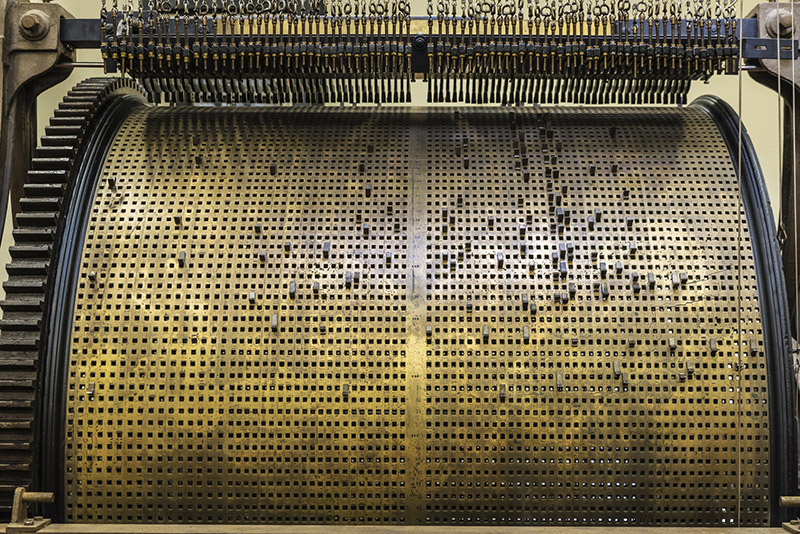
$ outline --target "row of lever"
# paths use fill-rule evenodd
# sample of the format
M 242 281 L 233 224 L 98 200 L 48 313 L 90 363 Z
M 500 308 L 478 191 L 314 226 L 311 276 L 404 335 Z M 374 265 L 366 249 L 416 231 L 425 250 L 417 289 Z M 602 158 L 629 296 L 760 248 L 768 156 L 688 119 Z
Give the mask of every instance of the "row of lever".
M 680 3 L 673 0 L 643 0 L 632 6 L 627 0 L 590 0 L 586 2 L 533 0 L 462 2 L 446 0 L 428 4 L 428 35 L 412 34 L 410 10 L 406 0 L 315 0 L 304 3 L 256 1 L 224 2 L 225 10 L 204 2 L 153 3 L 135 9 L 131 0 L 120 9 L 115 0 L 109 13 L 104 3 L 101 14 L 105 38 L 101 48 L 107 67 L 142 80 L 154 99 L 175 102 L 254 102 L 278 104 L 371 103 L 410 103 L 411 84 L 417 74 L 425 77 L 428 102 L 494 103 L 507 105 L 577 103 L 684 103 L 691 80 L 706 79 L 714 73 L 737 73 L 740 53 L 733 8 L 728 0 L 702 0 L 684 14 Z

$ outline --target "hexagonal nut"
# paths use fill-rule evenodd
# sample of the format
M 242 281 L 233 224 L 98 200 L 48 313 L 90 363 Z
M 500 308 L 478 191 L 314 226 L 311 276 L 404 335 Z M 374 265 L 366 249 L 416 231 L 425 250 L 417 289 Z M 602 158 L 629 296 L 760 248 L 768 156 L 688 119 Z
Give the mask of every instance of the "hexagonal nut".
M 39 10 L 34 9 L 27 12 L 20 18 L 19 27 L 21 33 L 27 40 L 34 41 L 40 40 L 46 36 L 50 30 L 51 21 L 47 14 Z
M 767 15 L 765 21 L 765 27 L 769 36 L 775 38 L 779 36 L 782 38 L 791 38 L 794 32 L 792 14 L 789 10 L 781 8 L 776 8 Z

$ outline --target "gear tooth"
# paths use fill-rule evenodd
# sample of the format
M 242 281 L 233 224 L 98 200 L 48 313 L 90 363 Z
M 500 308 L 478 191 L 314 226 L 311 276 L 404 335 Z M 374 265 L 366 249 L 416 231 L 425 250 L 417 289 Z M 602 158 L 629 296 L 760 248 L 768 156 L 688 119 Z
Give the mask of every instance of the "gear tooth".
M 75 156 L 97 112 L 109 97 L 120 90 L 136 90 L 145 99 L 145 92 L 138 83 L 118 78 L 90 78 L 73 87 L 58 106 L 32 159 L 23 192 L 14 232 L 14 244 L 10 248 L 11 261 L 6 267 L 9 277 L 5 283 L 6 297 L 0 304 L 3 311 L 0 321 L 0 521 L 8 521 L 10 509 L 5 503 L 11 503 L 15 487 L 32 485 L 32 467 L 37 456 L 33 439 L 37 404 L 40 351 L 44 344 L 41 339 L 51 277 L 56 270 L 50 268 L 55 243 L 59 240 L 57 225 L 64 209 L 63 198 L 69 197 Z
M 46 227 L 44 228 L 21 228 L 13 230 L 13 235 L 16 243 L 48 243 L 52 242 L 55 234 L 55 227 Z

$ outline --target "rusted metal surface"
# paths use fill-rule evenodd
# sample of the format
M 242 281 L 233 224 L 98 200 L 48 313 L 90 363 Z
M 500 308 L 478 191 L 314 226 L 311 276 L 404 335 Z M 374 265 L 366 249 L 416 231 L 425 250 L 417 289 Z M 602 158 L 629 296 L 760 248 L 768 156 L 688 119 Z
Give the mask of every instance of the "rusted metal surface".
M 69 522 L 322 523 L 449 525 L 768 525 L 769 421 L 759 297 L 734 167 L 715 124 L 698 109 L 503 110 L 294 110 L 157 108 L 133 113 L 112 145 L 96 194 L 77 290 L 67 394 L 66 449 L 66 503 Z

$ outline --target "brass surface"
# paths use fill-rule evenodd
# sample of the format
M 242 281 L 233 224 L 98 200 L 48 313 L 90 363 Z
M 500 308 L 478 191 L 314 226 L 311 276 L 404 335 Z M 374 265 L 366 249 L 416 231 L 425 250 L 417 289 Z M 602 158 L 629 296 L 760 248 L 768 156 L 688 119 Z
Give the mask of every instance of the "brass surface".
M 796 496 L 781 496 L 779 501 L 780 507 L 800 507 L 800 497 Z
M 731 158 L 713 122 L 698 109 L 417 110 L 413 109 L 289 111 L 260 109 L 158 108 L 137 112 L 127 120 L 111 148 L 92 209 L 77 292 L 67 398 L 66 445 L 67 515 L 72 522 L 367 523 L 445 525 L 768 525 L 769 440 L 765 360 L 753 258 Z M 741 274 L 738 263 L 741 218 Z

